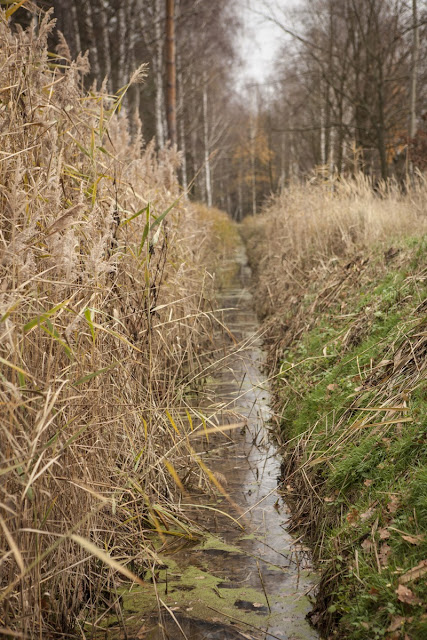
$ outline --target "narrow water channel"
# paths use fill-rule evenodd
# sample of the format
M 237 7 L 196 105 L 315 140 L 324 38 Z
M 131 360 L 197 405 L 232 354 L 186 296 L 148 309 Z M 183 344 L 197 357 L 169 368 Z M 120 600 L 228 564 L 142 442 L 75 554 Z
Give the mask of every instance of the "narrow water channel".
M 186 499 L 199 506 L 192 508 L 192 515 L 207 534 L 200 543 L 163 556 L 164 570 L 158 573 L 156 586 L 161 613 L 142 622 L 140 600 L 137 591 L 133 600 L 127 597 L 126 627 L 132 630 L 126 638 L 213 640 L 229 640 L 240 638 L 274 638 L 282 640 L 311 640 L 319 637 L 305 618 L 311 607 L 308 594 L 314 590 L 315 579 L 307 554 L 287 532 L 288 511 L 277 491 L 280 460 L 268 432 L 269 395 L 262 371 L 263 356 L 261 347 L 260 330 L 249 290 L 250 274 L 244 251 L 241 247 L 225 275 L 221 303 L 225 309 L 225 321 L 236 343 L 222 370 L 208 384 L 206 405 L 216 406 L 215 415 L 219 425 L 242 421 L 246 427 L 228 431 L 211 439 L 203 460 L 227 491 L 228 497 L 222 496 L 220 492 L 207 503 L 206 495 L 194 495 Z

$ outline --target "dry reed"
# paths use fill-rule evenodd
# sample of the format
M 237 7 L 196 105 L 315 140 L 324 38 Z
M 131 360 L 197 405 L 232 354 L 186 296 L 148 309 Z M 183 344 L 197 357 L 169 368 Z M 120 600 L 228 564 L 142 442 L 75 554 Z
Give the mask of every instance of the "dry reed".
M 100 594 L 116 590 L 118 571 L 139 580 L 147 566 L 157 561 L 149 536 L 153 528 L 166 535 L 171 526 L 178 535 L 189 535 L 184 521 L 175 520 L 179 492 L 174 481 L 185 476 L 192 463 L 188 435 L 192 427 L 185 397 L 203 364 L 198 355 L 210 331 L 208 299 L 211 287 L 199 264 L 205 230 L 184 203 L 174 173 L 180 157 L 170 149 L 157 156 L 151 144 L 144 149 L 140 135 L 130 138 L 127 117 L 120 112 L 127 86 L 116 96 L 81 92 L 81 77 L 88 70 L 85 56 L 72 61 L 64 41 L 57 57 L 47 53 L 48 15 L 36 29 L 12 32 L 0 11 L 0 217 L 0 403 L 0 628 L 21 637 L 43 637 L 52 629 L 71 634 L 78 615 L 81 623 L 94 622 Z M 145 70 L 140 68 L 131 81 L 139 81 Z
M 243 226 L 243 233 L 248 243 L 249 255 L 259 277 L 257 288 L 257 306 L 260 313 L 265 316 L 276 313 L 281 313 L 284 307 L 295 302 L 294 298 L 306 293 L 309 282 L 317 279 L 319 272 L 331 269 L 338 258 L 351 258 L 358 252 L 386 240 L 390 243 L 404 235 L 423 233 L 427 227 L 427 211 L 426 207 L 427 183 L 421 175 L 406 193 L 395 183 L 380 184 L 375 190 L 371 179 L 361 174 L 353 180 L 342 179 L 320 180 L 316 178 L 305 184 L 294 184 L 270 200 L 262 215 L 245 219 Z

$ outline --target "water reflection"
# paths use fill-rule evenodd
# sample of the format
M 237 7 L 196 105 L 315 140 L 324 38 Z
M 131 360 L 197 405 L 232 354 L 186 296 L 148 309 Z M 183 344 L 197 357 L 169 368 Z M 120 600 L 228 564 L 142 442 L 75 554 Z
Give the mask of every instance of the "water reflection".
M 228 283 L 223 292 L 222 305 L 228 309 L 225 320 L 236 344 L 233 355 L 226 359 L 224 367 L 208 385 L 206 406 L 221 406 L 214 412 L 214 419 L 220 424 L 241 421 L 246 427 L 211 437 L 203 459 L 228 494 L 228 499 L 219 492 L 207 503 L 206 495 L 196 491 L 188 500 L 194 504 L 192 515 L 209 534 L 204 543 L 179 550 L 177 544 L 171 543 L 166 551 L 173 560 L 175 569 L 170 569 L 164 589 L 170 599 L 168 609 L 164 608 L 160 616 L 145 622 L 136 636 L 150 640 L 184 638 L 192 639 L 233 640 L 239 638 L 276 638 L 282 640 L 312 640 L 318 637 L 305 618 L 311 606 L 306 594 L 313 589 L 314 579 L 307 557 L 295 549 L 294 541 L 286 531 L 288 512 L 277 491 L 280 462 L 266 428 L 269 417 L 269 395 L 262 371 L 262 357 L 260 331 L 248 287 L 250 272 L 242 250 L 230 267 Z

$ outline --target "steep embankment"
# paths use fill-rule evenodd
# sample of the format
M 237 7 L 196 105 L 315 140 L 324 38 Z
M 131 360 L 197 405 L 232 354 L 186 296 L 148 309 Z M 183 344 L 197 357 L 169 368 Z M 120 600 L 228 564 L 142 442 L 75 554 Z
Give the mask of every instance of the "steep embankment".
M 365 184 L 341 187 L 333 194 L 324 186 L 296 189 L 275 203 L 257 220 L 248 220 L 243 230 L 257 275 L 257 296 L 260 310 L 267 318 L 271 370 L 275 376 L 275 406 L 278 431 L 284 442 L 283 485 L 293 506 L 293 524 L 310 541 L 322 576 L 313 619 L 325 633 L 341 638 L 364 640 L 378 638 L 422 640 L 427 634 L 427 535 L 427 253 L 427 241 L 421 234 L 406 240 L 404 236 L 426 228 L 422 188 L 403 198 L 392 192 L 384 193 L 381 199 L 371 193 Z

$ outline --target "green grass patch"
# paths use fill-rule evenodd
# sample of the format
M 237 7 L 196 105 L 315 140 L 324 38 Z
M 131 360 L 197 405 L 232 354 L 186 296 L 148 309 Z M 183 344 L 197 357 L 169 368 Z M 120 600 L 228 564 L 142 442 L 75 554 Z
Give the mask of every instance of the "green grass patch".
M 425 239 L 407 241 L 392 269 L 385 269 L 378 254 L 372 257 L 369 278 L 354 279 L 333 302 L 320 308 L 315 319 L 283 355 L 276 385 L 282 432 L 289 443 L 287 468 L 295 474 L 292 478 L 297 491 L 311 495 L 297 510 L 296 523 L 310 535 L 322 573 L 317 615 L 321 628 L 337 637 L 357 640 L 382 638 L 420 640 L 427 637 L 427 360 L 426 269 L 427 244 Z M 300 309 L 313 310 L 319 285 L 316 281 L 300 304 Z

